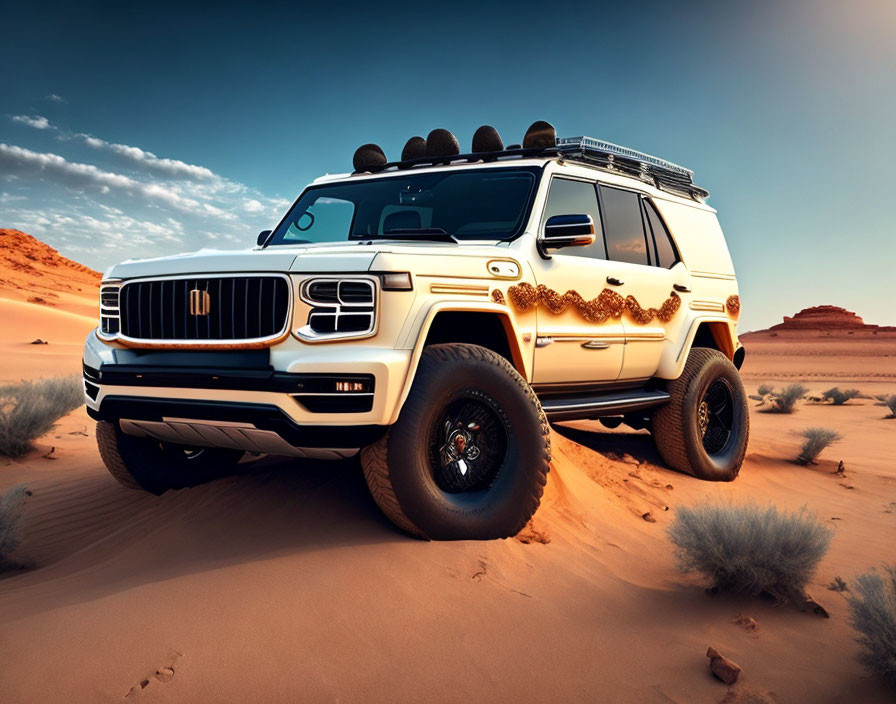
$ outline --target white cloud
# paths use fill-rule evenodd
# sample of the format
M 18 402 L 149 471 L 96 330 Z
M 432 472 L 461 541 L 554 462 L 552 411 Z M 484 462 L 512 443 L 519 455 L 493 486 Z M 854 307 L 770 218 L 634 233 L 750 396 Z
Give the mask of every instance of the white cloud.
M 55 129 L 49 122 L 48 118 L 41 116 L 16 115 L 11 117 L 13 122 L 24 124 L 36 129 Z
M 134 165 L 151 173 L 168 178 L 180 179 L 182 178 L 203 181 L 210 181 L 219 178 L 208 168 L 191 164 L 175 159 L 161 158 L 150 152 L 137 147 L 109 142 L 82 133 L 79 137 L 90 147 L 115 154 Z
M 0 194 L 0 204 L 6 204 L 14 202 L 26 200 L 25 196 L 9 194 L 9 193 L 4 192 Z
M 160 203 L 183 212 L 195 212 L 200 209 L 207 214 L 225 219 L 233 219 L 233 214 L 215 206 L 182 196 L 174 188 L 162 183 L 145 183 L 125 175 L 102 170 L 93 165 L 68 161 L 64 157 L 50 153 L 41 153 L 17 146 L 0 143 L 0 173 L 16 176 L 28 175 L 45 177 L 77 190 L 90 189 L 106 194 L 114 190 L 152 202 Z
M 255 213 L 264 211 L 264 207 L 261 202 L 256 199 L 249 199 L 243 203 L 243 208 L 246 212 Z
M 63 97 L 59 95 L 54 93 L 50 93 L 43 98 L 50 102 L 60 103 L 64 103 L 67 101 Z

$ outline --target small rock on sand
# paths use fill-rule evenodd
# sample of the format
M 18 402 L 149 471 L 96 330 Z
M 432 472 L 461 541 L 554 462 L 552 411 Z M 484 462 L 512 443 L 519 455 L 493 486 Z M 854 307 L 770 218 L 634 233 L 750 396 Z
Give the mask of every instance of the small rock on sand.
M 709 647 L 707 651 L 706 655 L 710 660 L 710 669 L 713 675 L 727 685 L 732 685 L 737 681 L 742 669 L 740 666 L 721 655 L 716 649 Z
M 34 340 L 29 344 L 36 345 L 46 345 L 49 343 L 48 342 L 40 338 L 38 338 Z

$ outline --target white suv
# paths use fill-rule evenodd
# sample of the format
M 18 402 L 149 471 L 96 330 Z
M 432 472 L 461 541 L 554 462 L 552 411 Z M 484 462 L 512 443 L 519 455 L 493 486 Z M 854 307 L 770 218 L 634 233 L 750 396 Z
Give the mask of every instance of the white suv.
M 159 493 L 224 475 L 246 452 L 336 459 L 359 455 L 375 501 L 396 524 L 413 535 L 435 539 L 506 537 L 520 530 L 538 507 L 550 464 L 549 422 L 586 418 L 650 429 L 667 464 L 704 479 L 732 480 L 739 471 L 748 443 L 748 412 L 739 370 L 745 356 L 736 334 L 739 305 L 734 268 L 714 210 L 703 202 L 709 193 L 693 184 L 691 171 L 652 156 L 590 138 L 557 139 L 550 124 L 532 125 L 521 146 L 505 147 L 491 126 L 477 130 L 470 154 L 461 154 L 455 137 L 443 129 L 408 141 L 400 161 L 389 163 L 377 145 L 364 145 L 354 154 L 355 173 L 318 179 L 302 193 L 273 232 L 261 232 L 254 250 L 210 251 L 148 260 L 130 260 L 109 269 L 101 288 L 100 327 L 85 341 L 84 388 L 103 461 L 124 485 Z

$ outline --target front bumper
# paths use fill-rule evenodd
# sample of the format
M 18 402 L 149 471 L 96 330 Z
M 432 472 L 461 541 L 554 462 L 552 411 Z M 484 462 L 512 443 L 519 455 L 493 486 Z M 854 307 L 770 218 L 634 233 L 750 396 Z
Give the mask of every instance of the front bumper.
M 92 418 L 116 423 L 129 434 L 195 446 L 221 447 L 306 457 L 342 457 L 383 437 L 392 420 L 411 363 L 411 351 L 362 346 L 306 345 L 293 341 L 266 350 L 192 351 L 166 352 L 124 349 L 102 341 L 92 332 L 84 345 L 84 379 L 87 410 Z M 336 391 L 335 381 L 345 384 Z

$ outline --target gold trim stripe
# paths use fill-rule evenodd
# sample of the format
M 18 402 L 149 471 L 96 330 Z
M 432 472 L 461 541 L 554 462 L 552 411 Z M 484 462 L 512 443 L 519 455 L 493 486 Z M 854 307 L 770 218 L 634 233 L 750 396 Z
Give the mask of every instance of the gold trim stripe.
M 430 284 L 430 292 L 434 294 L 461 294 L 481 296 L 489 296 L 489 288 L 486 284 L 481 286 L 477 285 L 449 284 Z

